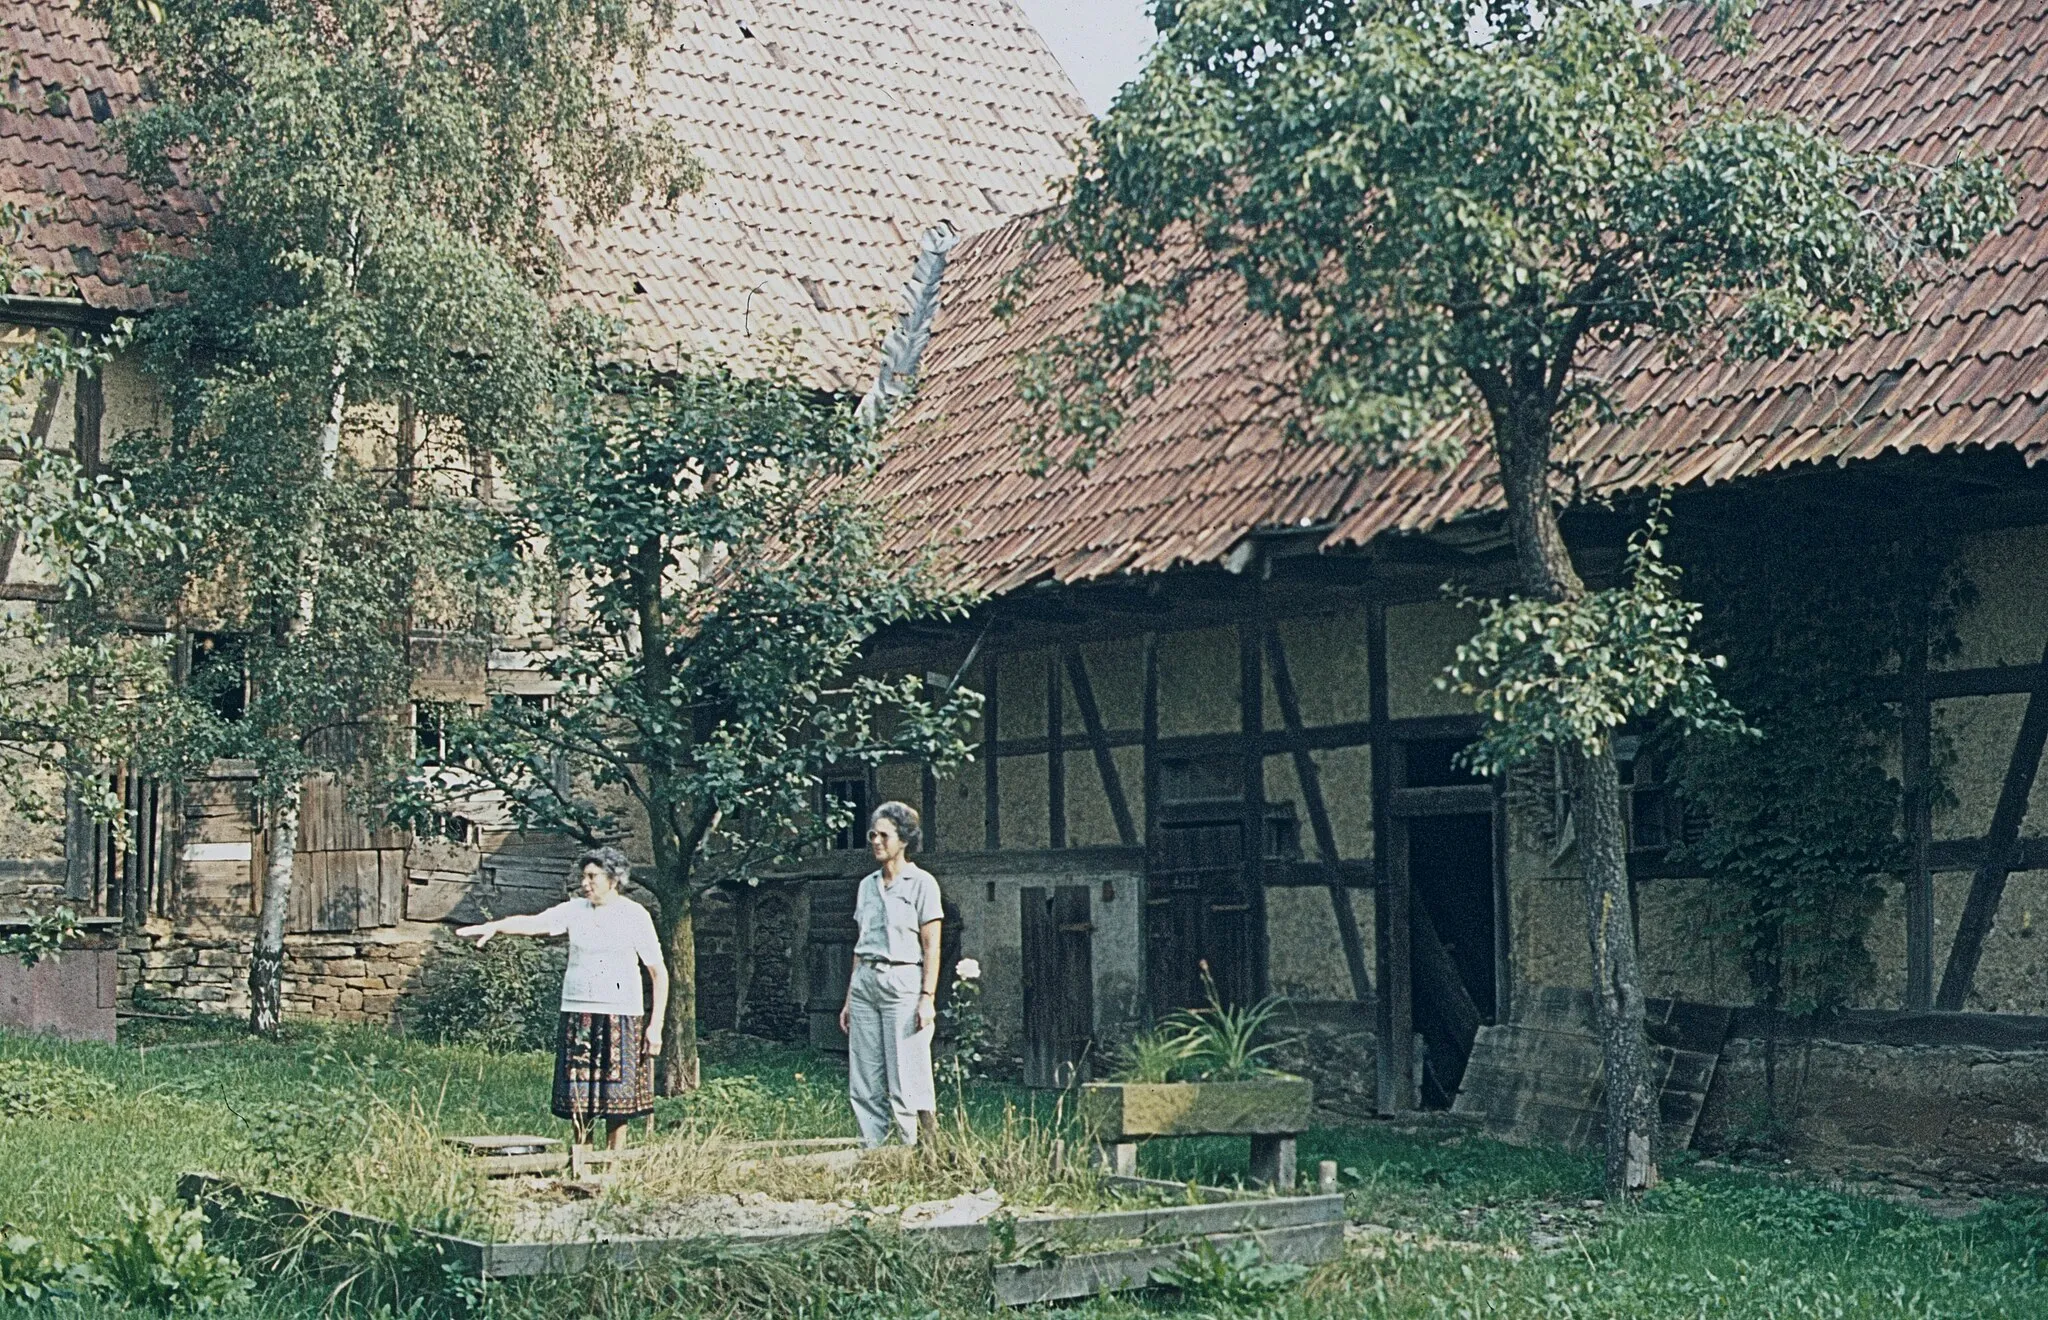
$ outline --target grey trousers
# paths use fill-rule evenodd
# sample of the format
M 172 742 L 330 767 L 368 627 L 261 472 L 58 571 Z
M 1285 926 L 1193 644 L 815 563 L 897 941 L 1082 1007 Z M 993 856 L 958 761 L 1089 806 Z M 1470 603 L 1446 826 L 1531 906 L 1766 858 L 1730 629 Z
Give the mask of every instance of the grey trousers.
M 892 1124 L 906 1146 L 917 1143 L 919 1112 L 936 1110 L 931 1060 L 932 1031 L 916 1029 L 916 1010 L 922 989 L 922 969 L 915 964 L 876 968 L 861 962 L 852 976 L 849 998 L 849 1096 L 865 1145 L 875 1148 L 887 1142 Z

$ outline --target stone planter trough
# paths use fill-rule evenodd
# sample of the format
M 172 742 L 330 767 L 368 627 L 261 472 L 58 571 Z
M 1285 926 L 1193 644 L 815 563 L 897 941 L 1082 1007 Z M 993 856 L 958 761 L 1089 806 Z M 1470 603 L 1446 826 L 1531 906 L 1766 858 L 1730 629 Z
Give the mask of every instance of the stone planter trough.
M 1313 1085 L 1305 1079 L 1279 1077 L 1227 1082 L 1091 1083 L 1082 1086 L 1079 1111 L 1109 1168 L 1118 1175 L 1135 1176 L 1137 1142 L 1151 1138 L 1216 1135 L 1241 1135 L 1251 1137 L 1251 1180 L 1286 1191 L 1294 1186 L 1296 1137 L 1308 1127 L 1313 1104 Z

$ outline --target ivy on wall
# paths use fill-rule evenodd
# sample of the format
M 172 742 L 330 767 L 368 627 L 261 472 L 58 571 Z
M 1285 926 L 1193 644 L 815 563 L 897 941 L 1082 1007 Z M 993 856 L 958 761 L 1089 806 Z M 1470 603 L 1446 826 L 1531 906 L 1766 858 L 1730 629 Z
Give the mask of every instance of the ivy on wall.
M 1877 968 L 1867 940 L 1889 880 L 1905 871 L 1900 782 L 1892 765 L 1900 708 L 1886 700 L 1880 676 L 1896 670 L 1918 627 L 1927 627 L 1929 662 L 1935 664 L 1958 648 L 1954 619 L 1973 594 L 1944 546 L 1933 536 L 1877 541 L 1844 519 L 1817 518 L 1804 506 L 1750 507 L 1755 527 L 1694 531 L 1673 546 L 1704 609 L 1698 636 L 1700 650 L 1728 658 L 1720 689 L 1761 737 L 1738 738 L 1670 732 L 1678 747 L 1673 780 L 1695 822 L 1674 859 L 1707 878 L 1713 931 L 1735 943 L 1759 1003 L 1799 1016 L 1823 1014 L 1851 1005 L 1874 984 Z M 1936 747 L 1930 771 L 1937 802 L 1944 797 L 1945 750 Z

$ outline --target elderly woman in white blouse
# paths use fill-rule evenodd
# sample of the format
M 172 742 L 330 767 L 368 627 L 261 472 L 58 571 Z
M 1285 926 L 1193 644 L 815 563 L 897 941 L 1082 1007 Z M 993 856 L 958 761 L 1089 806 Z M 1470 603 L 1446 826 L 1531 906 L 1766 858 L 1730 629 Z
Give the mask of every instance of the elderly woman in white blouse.
M 878 868 L 861 881 L 856 900 L 857 937 L 849 988 L 838 1022 L 849 1038 L 849 1097 L 866 1146 L 881 1146 L 894 1130 L 906 1145 L 915 1145 L 921 1129 L 934 1126 L 936 1109 L 931 1053 L 940 965 L 941 895 L 936 879 L 906 857 L 921 841 L 920 815 L 905 803 L 890 801 L 874 809 L 867 838 Z
M 554 1114 L 571 1122 L 577 1144 L 586 1144 L 599 1119 L 607 1125 L 607 1146 L 622 1148 L 630 1120 L 653 1112 L 653 1063 L 661 1048 L 670 979 L 656 931 L 646 909 L 620 892 L 631 873 L 627 857 L 617 848 L 603 847 L 587 852 L 577 861 L 582 894 L 535 915 L 509 917 L 461 928 L 456 935 L 475 938 L 480 948 L 498 934 L 569 937 L 569 954 L 562 992 L 552 1105 Z M 643 998 L 642 967 L 652 976 L 651 1009 Z

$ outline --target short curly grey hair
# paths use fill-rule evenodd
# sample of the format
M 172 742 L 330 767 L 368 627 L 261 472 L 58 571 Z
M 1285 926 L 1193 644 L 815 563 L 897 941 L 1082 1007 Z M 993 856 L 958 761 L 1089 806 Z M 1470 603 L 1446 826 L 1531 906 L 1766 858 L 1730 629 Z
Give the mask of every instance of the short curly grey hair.
M 883 820 L 889 821 L 906 846 L 906 851 L 915 851 L 921 846 L 922 838 L 920 814 L 906 803 L 891 800 L 880 804 L 871 814 L 870 825 Z
M 588 850 L 580 855 L 575 865 L 575 874 L 579 876 L 586 865 L 596 865 L 605 873 L 615 886 L 623 888 L 631 875 L 631 864 L 625 853 L 616 847 L 605 846 Z

